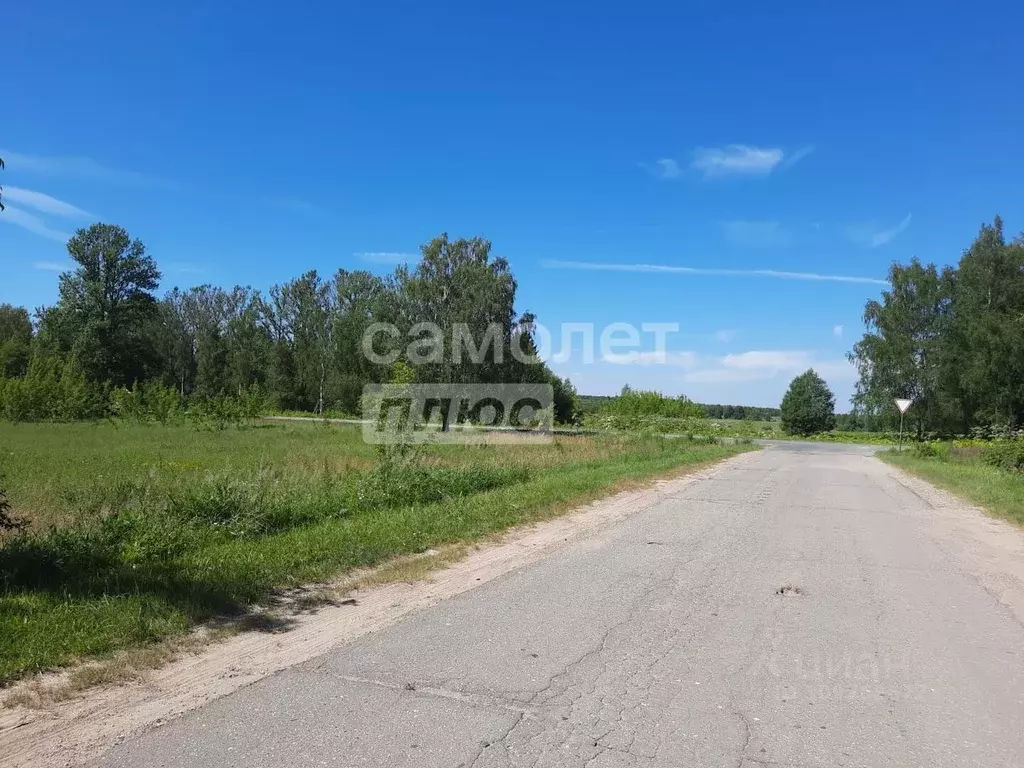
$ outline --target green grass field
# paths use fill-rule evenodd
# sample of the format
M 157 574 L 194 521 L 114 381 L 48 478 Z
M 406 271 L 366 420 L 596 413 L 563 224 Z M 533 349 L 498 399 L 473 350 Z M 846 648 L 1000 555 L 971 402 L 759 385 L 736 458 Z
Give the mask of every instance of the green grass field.
M 905 450 L 901 453 L 890 451 L 879 453 L 879 458 L 951 492 L 984 509 L 994 516 L 1005 519 L 1024 526 L 1024 475 L 1005 471 L 981 462 L 978 450 L 959 450 L 953 447 L 934 457 L 920 457 L 912 450 Z
M 27 532 L 0 539 L 0 681 L 90 656 L 101 656 L 179 634 L 210 617 L 240 613 L 276 588 L 338 578 L 345 571 L 447 544 L 477 541 L 517 524 L 543 519 L 574 505 L 652 477 L 750 450 L 748 446 L 621 436 L 562 437 L 548 445 L 429 446 L 415 461 L 382 461 L 356 428 L 287 423 L 218 431 L 107 423 L 0 425 L 0 468 L 15 516 L 29 520 Z

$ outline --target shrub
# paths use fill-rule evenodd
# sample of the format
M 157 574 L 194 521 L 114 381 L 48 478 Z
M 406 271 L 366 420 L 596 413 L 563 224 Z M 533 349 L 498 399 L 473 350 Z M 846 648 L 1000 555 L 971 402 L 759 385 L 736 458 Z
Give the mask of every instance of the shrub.
M 1024 472 L 1024 440 L 996 441 L 987 448 L 983 450 L 982 459 L 988 465 L 1000 468 L 1005 471 L 1019 473 Z
M 223 430 L 230 426 L 236 426 L 242 423 L 244 414 L 237 399 L 223 395 L 201 399 L 190 405 L 189 415 L 197 424 L 216 430 Z
M 671 398 L 654 391 L 634 390 L 626 386 L 620 395 L 602 403 L 596 413 L 589 414 L 585 420 L 585 425 L 591 428 L 652 434 L 669 433 L 680 434 L 709 431 L 710 427 L 702 407 L 683 396 Z

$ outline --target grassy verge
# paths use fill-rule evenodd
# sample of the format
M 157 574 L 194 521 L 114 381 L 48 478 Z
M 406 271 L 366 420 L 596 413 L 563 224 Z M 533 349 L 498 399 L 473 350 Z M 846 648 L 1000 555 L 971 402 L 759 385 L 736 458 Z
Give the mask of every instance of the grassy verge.
M 0 542 L 0 682 L 90 656 L 105 656 L 185 633 L 192 626 L 214 616 L 241 612 L 277 588 L 324 580 L 401 555 L 477 541 L 515 525 L 545 518 L 582 502 L 675 469 L 713 461 L 750 448 L 654 438 L 566 438 L 547 446 L 465 446 L 429 449 L 415 466 L 376 466 L 374 453 L 358 441 L 358 431 L 304 426 L 207 433 L 156 427 L 26 425 L 0 428 L 1 463 L 16 511 L 34 522 L 27 534 Z
M 959 455 L 954 451 L 934 457 L 916 456 L 912 450 L 904 450 L 901 454 L 894 451 L 879 453 L 879 458 L 951 492 L 986 510 L 994 516 L 1005 519 L 1024 526 L 1024 475 L 1009 472 L 982 463 L 976 454 Z

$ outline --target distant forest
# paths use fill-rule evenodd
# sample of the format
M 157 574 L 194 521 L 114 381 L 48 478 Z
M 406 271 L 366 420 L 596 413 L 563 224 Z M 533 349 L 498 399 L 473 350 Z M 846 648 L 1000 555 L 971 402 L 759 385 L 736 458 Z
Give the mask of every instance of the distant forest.
M 704 404 L 699 404 L 708 418 L 717 419 L 734 419 L 739 420 L 762 421 L 778 420 L 780 416 L 780 408 L 735 405 Z M 617 396 L 599 395 L 578 395 L 579 407 L 583 414 L 595 412 L 604 403 L 612 400 Z

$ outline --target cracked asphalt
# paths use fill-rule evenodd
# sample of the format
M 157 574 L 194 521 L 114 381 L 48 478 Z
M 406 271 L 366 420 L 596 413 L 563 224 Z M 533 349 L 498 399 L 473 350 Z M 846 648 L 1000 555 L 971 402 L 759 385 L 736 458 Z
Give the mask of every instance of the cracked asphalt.
M 738 460 L 718 473 L 587 539 L 568 544 L 548 557 L 300 666 L 276 674 L 115 748 L 97 763 L 104 766 L 392 766 L 461 768 L 663 766 L 1024 766 L 1024 629 L 1013 612 L 964 567 L 928 526 L 929 503 L 896 480 L 893 471 L 863 450 L 777 445 Z

